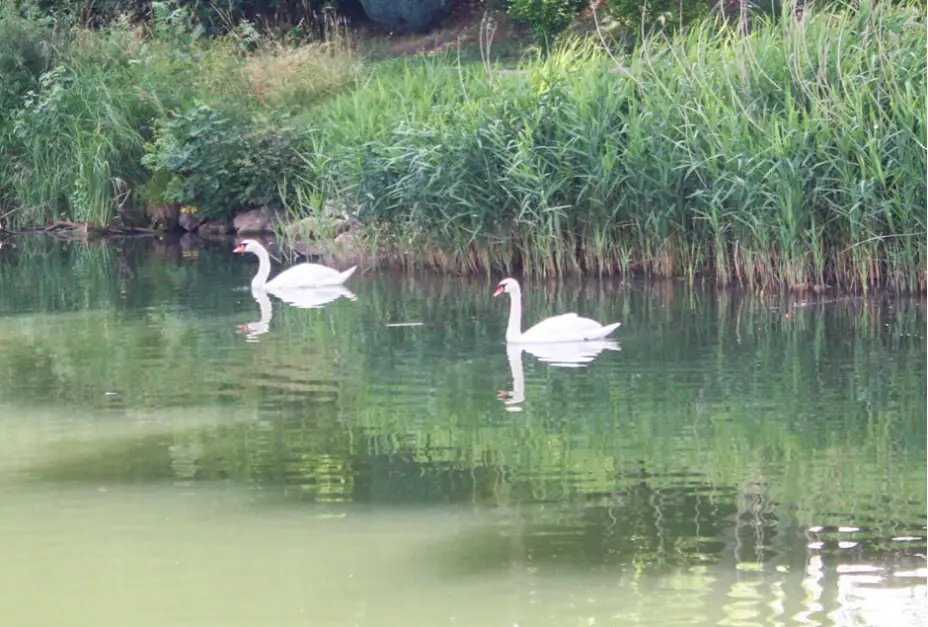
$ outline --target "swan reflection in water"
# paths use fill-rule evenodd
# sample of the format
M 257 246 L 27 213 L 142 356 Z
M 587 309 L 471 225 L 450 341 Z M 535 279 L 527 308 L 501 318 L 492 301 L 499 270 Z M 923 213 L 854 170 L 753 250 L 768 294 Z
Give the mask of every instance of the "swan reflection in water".
M 273 306 L 268 294 L 274 295 L 283 302 L 295 308 L 306 309 L 322 308 L 329 303 L 342 297 L 354 302 L 357 298 L 355 294 L 343 286 L 330 286 L 315 288 L 279 288 L 275 290 L 251 289 L 252 296 L 259 306 L 260 314 L 260 321 L 238 325 L 239 332 L 243 334 L 248 342 L 257 342 L 259 336 L 269 331 L 269 325 L 273 316 Z
M 502 390 L 496 396 L 502 400 L 507 411 L 522 411 L 520 405 L 525 399 L 525 384 L 522 360 L 523 351 L 535 356 L 539 360 L 555 367 L 572 368 L 581 368 L 587 366 L 604 350 L 622 350 L 616 341 L 609 340 L 588 341 L 530 344 L 531 343 L 507 344 L 507 356 L 513 381 L 513 391 Z

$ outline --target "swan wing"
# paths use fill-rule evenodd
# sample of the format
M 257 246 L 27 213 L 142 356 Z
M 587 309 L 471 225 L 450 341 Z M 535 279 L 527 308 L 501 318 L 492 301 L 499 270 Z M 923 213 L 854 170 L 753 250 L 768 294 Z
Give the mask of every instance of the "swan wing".
M 302 263 L 287 269 L 281 272 L 266 284 L 268 288 L 284 289 L 302 287 L 315 287 L 341 285 L 354 271 L 355 267 L 344 272 L 340 272 L 332 268 L 318 264 L 308 263 Z
M 617 323 L 604 326 L 592 319 L 578 316 L 575 312 L 551 317 L 541 321 L 523 333 L 521 338 L 522 342 L 561 342 L 584 341 L 604 338 L 621 324 Z

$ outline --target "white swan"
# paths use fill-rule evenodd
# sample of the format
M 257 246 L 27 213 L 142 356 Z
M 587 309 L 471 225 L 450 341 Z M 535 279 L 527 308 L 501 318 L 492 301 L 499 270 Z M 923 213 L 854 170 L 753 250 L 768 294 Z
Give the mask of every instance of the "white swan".
M 267 281 L 271 269 L 269 255 L 264 246 L 252 239 L 245 239 L 234 249 L 233 253 L 253 253 L 259 258 L 259 269 L 251 283 L 252 289 L 279 289 L 303 287 L 324 287 L 341 285 L 356 271 L 356 265 L 341 273 L 324 265 L 309 263 L 302 263 L 282 271 L 272 281 Z
M 603 325 L 592 319 L 581 317 L 574 313 L 569 313 L 544 319 L 526 331 L 521 332 L 522 302 L 521 289 L 518 282 L 512 278 L 504 278 L 498 285 L 492 296 L 496 297 L 504 293 L 509 293 L 511 298 L 510 314 L 505 338 L 508 343 L 529 343 L 533 344 L 563 342 L 574 342 L 604 339 L 622 323 Z

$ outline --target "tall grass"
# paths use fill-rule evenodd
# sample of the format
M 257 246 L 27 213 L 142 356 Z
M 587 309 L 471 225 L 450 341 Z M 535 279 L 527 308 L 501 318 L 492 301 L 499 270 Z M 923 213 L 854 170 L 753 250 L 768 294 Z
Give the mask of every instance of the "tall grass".
M 156 123 L 203 103 L 219 110 L 234 112 L 242 136 L 251 131 L 251 121 L 284 116 L 296 106 L 304 107 L 352 79 L 355 64 L 346 39 L 338 36 L 325 43 L 300 44 L 259 38 L 246 25 L 222 38 L 204 39 L 184 10 L 159 1 L 150 25 L 133 25 L 123 19 L 99 30 L 77 29 L 59 32 L 53 24 L 38 22 L 9 7 L 0 10 L 0 46 L 10 46 L 0 58 L 12 70 L 4 73 L 4 115 L 0 123 L 0 200 L 11 213 L 9 225 L 45 225 L 58 220 L 101 226 L 145 224 L 145 207 L 160 200 L 162 182 L 143 166 L 142 159 L 154 138 Z M 43 57 L 34 51 L 45 38 L 55 42 L 40 49 L 52 51 Z
M 385 66 L 354 90 L 311 110 L 308 121 L 319 130 L 307 152 L 309 193 L 339 195 L 379 226 L 378 240 L 408 252 L 408 258 L 457 269 L 507 270 L 519 265 L 526 274 L 639 273 L 660 277 L 704 275 L 757 288 L 834 286 L 852 291 L 881 285 L 904 291 L 926 288 L 925 18 L 922 11 L 890 3 L 862 4 L 859 10 L 832 13 L 807 12 L 799 21 L 788 12 L 743 36 L 707 23 L 671 40 L 649 40 L 621 62 L 588 40 L 569 41 L 544 60 L 526 61 L 517 72 L 487 73 L 483 67 L 460 66 L 452 56 Z

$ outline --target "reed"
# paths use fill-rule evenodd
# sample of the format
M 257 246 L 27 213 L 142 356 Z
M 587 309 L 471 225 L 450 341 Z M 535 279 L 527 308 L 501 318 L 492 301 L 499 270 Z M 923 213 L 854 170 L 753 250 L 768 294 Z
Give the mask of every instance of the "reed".
M 782 18 L 762 23 L 747 37 L 706 22 L 671 40 L 646 40 L 627 58 L 617 59 L 590 40 L 569 40 L 544 59 L 528 59 L 513 73 L 459 64 L 453 55 L 383 65 L 352 90 L 311 110 L 307 122 L 317 130 L 305 153 L 312 193 L 339 194 L 373 225 L 381 240 L 390 240 L 421 263 L 459 271 L 522 270 L 526 275 L 608 274 L 712 278 L 757 289 L 775 288 L 865 290 L 878 286 L 904 291 L 925 290 L 926 182 L 924 13 L 907 5 L 862 3 L 860 9 L 829 13 L 809 11 L 798 21 L 786 6 Z
M 100 227 L 147 224 L 146 207 L 161 201 L 158 177 L 154 180 L 142 160 L 154 139 L 156 121 L 163 121 L 201 103 L 229 113 L 240 125 L 237 130 L 243 137 L 257 128 L 275 124 L 297 106 L 304 108 L 352 79 L 357 63 L 343 23 L 331 22 L 327 41 L 304 43 L 261 37 L 243 28 L 221 38 L 205 39 L 179 9 L 167 16 L 167 3 L 155 3 L 159 7 L 150 25 L 134 25 L 123 19 L 99 30 L 77 29 L 61 32 L 49 25 L 22 17 L 14 8 L 0 8 L 0 50 L 9 46 L 9 54 L 0 53 L 0 66 L 9 65 L 13 70 L 0 96 L 5 111 L 0 123 L 0 206 L 10 213 L 7 226 L 33 226 L 65 221 Z M 35 50 L 52 50 L 43 59 Z

